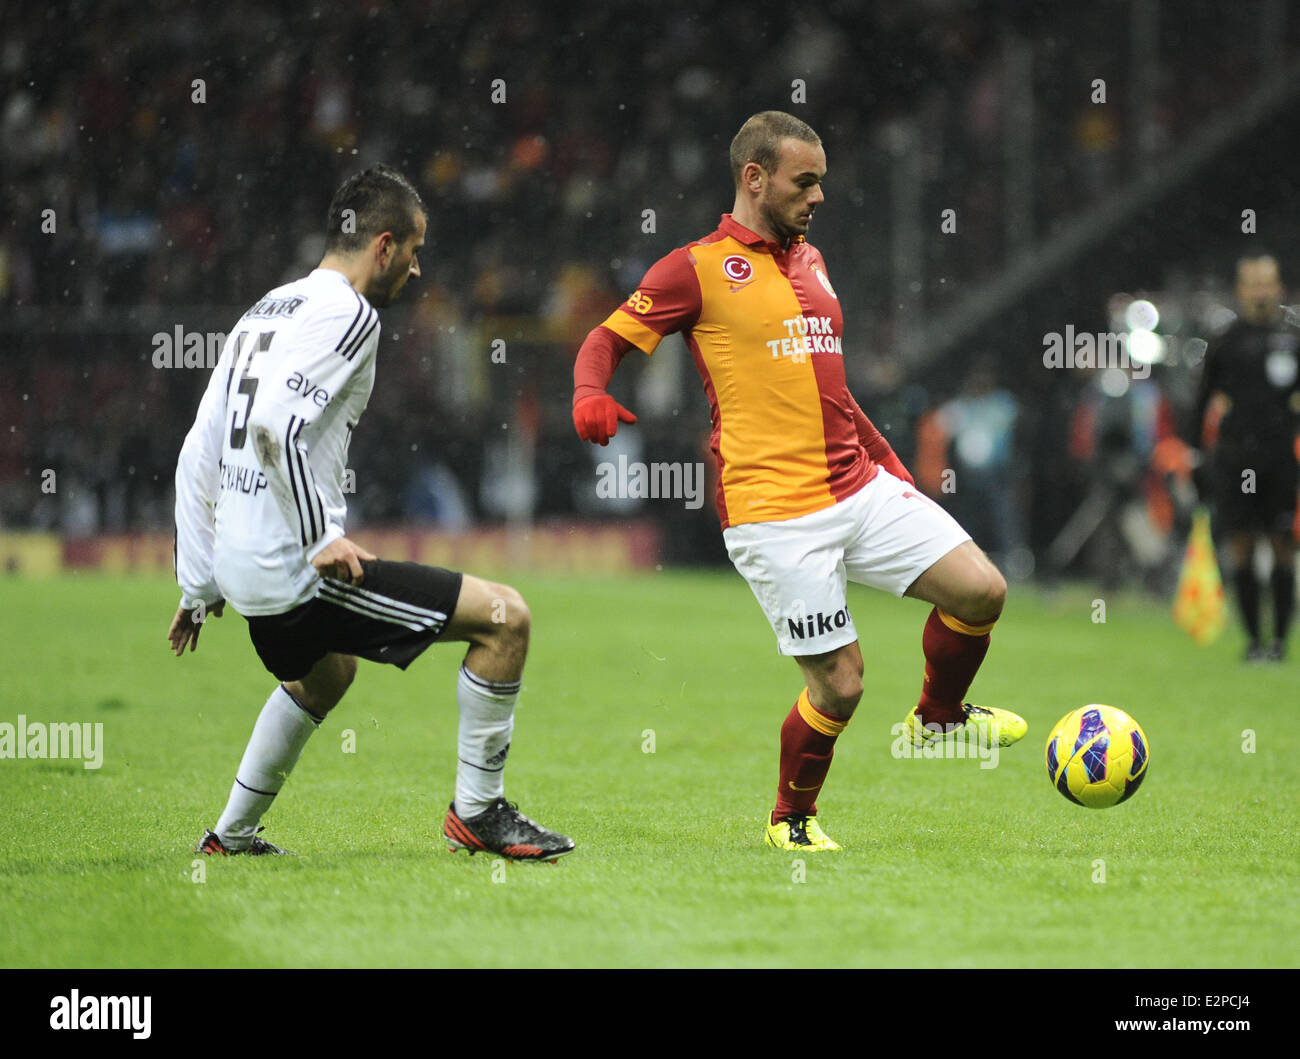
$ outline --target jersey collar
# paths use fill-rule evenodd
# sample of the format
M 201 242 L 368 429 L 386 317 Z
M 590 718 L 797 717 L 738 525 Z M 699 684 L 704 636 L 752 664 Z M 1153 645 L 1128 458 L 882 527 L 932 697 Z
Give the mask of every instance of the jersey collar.
M 719 229 L 722 233 L 736 240 L 744 245 L 755 248 L 762 247 L 775 254 L 794 248 L 798 244 L 805 242 L 805 237 L 801 235 L 793 236 L 788 247 L 784 247 L 779 243 L 765 239 L 735 220 L 732 214 L 724 212 L 721 216 Z
M 342 272 L 333 268 L 328 268 L 316 267 L 310 274 L 311 276 L 324 275 L 331 275 L 336 277 L 347 285 L 351 286 L 350 282 Z

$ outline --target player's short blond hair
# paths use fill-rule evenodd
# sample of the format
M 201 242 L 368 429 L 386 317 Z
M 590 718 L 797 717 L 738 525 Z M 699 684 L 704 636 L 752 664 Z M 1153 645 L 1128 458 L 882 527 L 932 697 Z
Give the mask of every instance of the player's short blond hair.
M 757 113 L 749 118 L 741 127 L 730 145 L 730 162 L 734 184 L 739 188 L 743 167 L 750 162 L 756 162 L 769 174 L 777 169 L 779 145 L 784 138 L 792 138 L 821 147 L 820 137 L 807 123 L 785 112 L 772 110 Z

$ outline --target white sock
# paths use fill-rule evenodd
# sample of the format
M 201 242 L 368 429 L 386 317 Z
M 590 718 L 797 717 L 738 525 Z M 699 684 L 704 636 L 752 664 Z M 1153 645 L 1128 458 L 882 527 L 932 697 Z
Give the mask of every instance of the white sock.
M 260 820 L 287 779 L 311 734 L 318 728 L 320 722 L 299 705 L 280 684 L 272 693 L 260 713 L 240 764 L 226 807 L 214 830 L 224 846 L 230 850 L 246 849 L 255 834 Z
M 457 697 L 459 712 L 457 777 L 454 803 L 456 812 L 462 819 L 477 815 L 504 794 L 504 769 L 514 724 L 514 710 L 521 682 L 491 682 L 471 673 L 462 665 L 458 676 Z

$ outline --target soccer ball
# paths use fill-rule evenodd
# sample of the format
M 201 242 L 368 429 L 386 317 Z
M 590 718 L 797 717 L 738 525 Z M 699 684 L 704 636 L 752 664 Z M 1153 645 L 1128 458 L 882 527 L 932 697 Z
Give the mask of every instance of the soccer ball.
M 1091 808 L 1107 808 L 1123 802 L 1135 793 L 1145 777 L 1149 760 L 1149 745 L 1141 726 L 1123 710 L 1107 705 L 1091 704 L 1072 712 L 1059 721 L 1048 738 L 1045 753 L 1046 766 L 1051 782 L 1062 795 L 1074 803 Z

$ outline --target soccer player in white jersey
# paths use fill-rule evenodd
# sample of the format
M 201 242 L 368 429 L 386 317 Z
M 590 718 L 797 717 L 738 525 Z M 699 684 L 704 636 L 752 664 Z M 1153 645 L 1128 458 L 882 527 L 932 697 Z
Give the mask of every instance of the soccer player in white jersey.
M 418 257 L 426 232 L 426 210 L 414 187 L 393 169 L 381 165 L 353 176 L 338 189 L 330 205 L 325 255 L 316 271 L 267 293 L 242 316 L 229 336 L 180 453 L 176 477 L 176 574 L 183 595 L 167 636 L 176 656 L 196 648 L 204 618 L 220 614 L 226 602 L 247 619 L 253 645 L 266 668 L 279 680 L 255 723 L 225 809 L 195 850 L 207 854 L 277 854 L 285 851 L 258 836 L 260 824 L 312 734 L 341 699 L 356 674 L 358 657 L 405 668 L 435 640 L 461 641 L 470 644 L 458 677 L 458 764 L 454 799 L 442 825 L 450 848 L 497 853 L 514 859 L 553 860 L 575 848 L 572 840 L 532 822 L 504 799 L 504 774 L 530 629 L 530 611 L 515 589 L 442 568 L 379 559 L 346 538 L 343 482 L 349 440 L 372 393 L 380 330 L 377 309 L 391 304 L 411 276 L 420 276 Z

